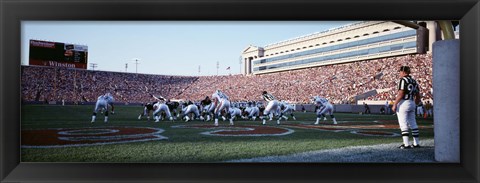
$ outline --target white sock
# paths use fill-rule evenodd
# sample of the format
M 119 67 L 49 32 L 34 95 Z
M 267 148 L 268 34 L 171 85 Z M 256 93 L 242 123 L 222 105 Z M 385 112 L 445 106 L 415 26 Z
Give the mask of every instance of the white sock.
M 105 118 L 104 122 L 107 122 L 108 120 L 108 116 L 105 116 Z
M 409 136 L 402 136 L 403 142 L 405 146 L 408 146 L 409 144 Z
M 94 122 L 96 118 L 96 116 L 92 116 L 92 122 Z
M 320 119 L 321 118 L 317 118 L 315 124 L 318 124 Z
M 266 120 L 264 118 L 262 124 L 265 125 L 266 124 Z
M 337 124 L 337 122 L 335 118 L 333 118 L 334 125 L 335 124 Z
M 414 146 L 419 145 L 419 137 L 414 137 L 413 140 L 413 145 L 416 145 Z

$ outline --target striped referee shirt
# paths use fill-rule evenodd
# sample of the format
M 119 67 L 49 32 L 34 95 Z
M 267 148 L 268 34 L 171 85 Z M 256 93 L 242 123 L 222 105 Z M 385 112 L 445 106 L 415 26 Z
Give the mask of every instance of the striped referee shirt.
M 402 99 L 407 100 L 413 100 L 415 95 L 419 92 L 419 88 L 417 82 L 409 75 L 407 75 L 400 79 L 399 85 L 398 86 L 398 90 L 402 90 L 404 91 L 404 95 Z
M 264 100 L 269 102 L 275 100 L 275 97 L 272 95 L 268 93 L 266 94 L 262 94 L 262 96 Z

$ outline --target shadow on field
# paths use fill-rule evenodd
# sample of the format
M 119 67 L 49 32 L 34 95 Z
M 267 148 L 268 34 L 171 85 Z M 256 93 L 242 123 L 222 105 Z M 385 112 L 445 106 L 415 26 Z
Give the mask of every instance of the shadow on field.
M 270 156 L 253 158 L 249 159 L 231 160 L 225 162 L 336 162 L 355 163 L 359 162 L 386 163 L 396 162 L 401 163 L 435 163 L 434 154 L 434 140 L 425 140 L 421 142 L 422 146 L 421 148 L 411 149 L 401 149 L 397 148 L 399 144 L 398 143 L 392 144 L 386 144 L 367 146 L 360 146 L 326 150 L 314 151 L 281 156 Z

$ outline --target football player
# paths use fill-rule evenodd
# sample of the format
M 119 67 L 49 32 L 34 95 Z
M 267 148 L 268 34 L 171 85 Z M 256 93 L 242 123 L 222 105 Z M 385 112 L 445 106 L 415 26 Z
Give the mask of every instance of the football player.
M 284 115 L 287 114 L 289 113 L 294 120 L 296 120 L 296 117 L 295 117 L 293 112 L 295 111 L 294 107 L 286 102 L 285 101 L 281 101 L 280 104 L 280 108 L 282 111 L 283 115 L 281 117 L 285 119 L 286 120 L 288 120 L 288 117 Z
M 314 96 L 312 100 L 314 104 L 318 106 L 319 109 L 316 111 L 317 117 L 316 122 L 314 123 L 315 125 L 319 124 L 319 121 L 323 115 L 324 119 L 325 121 L 326 119 L 325 114 L 329 114 L 335 124 L 337 124 L 337 122 L 333 114 L 333 107 L 331 103 L 325 98 L 320 97 L 318 96 Z
M 152 103 L 146 103 L 144 106 L 143 112 L 138 116 L 139 121 L 143 116 L 147 116 L 148 121 L 150 121 L 150 115 L 151 111 L 155 110 L 154 109 L 153 106 L 157 103 L 156 101 Z
M 170 99 L 167 99 L 166 104 L 169 108 L 171 114 L 173 114 L 173 117 L 175 121 L 178 116 L 179 118 L 179 114 L 177 114 L 178 107 L 181 105 L 177 102 L 175 101 L 170 101 Z
M 275 112 L 279 106 L 279 103 L 277 99 L 272 95 L 268 93 L 266 92 L 268 91 L 263 91 L 262 96 L 263 99 L 268 103 L 263 112 L 263 123 L 261 124 L 265 125 L 266 123 L 266 119 L 270 114 L 271 113 L 275 113 Z M 278 117 L 277 121 L 277 125 L 281 124 L 280 123 L 280 119 L 282 119 L 278 116 L 276 117 Z M 282 115 L 281 113 L 280 116 Z
M 230 109 L 229 107 L 229 113 L 230 117 L 229 122 L 230 120 L 230 125 L 234 125 L 233 121 L 237 116 L 240 117 L 241 117 L 241 110 L 239 108 L 235 107 L 231 107 Z
M 243 116 L 244 116 L 243 119 L 252 119 L 254 122 L 255 120 L 259 114 L 260 112 L 259 108 L 253 103 L 252 102 L 248 102 L 248 106 L 244 109 Z
M 182 114 L 181 119 L 184 119 L 185 117 L 185 122 L 187 122 L 191 120 L 197 119 L 199 116 L 201 121 L 205 119 L 201 116 L 200 115 L 197 105 L 193 104 L 191 101 L 187 101 L 189 102 L 183 104 L 182 110 Z M 194 117 L 191 119 L 190 120 L 189 114 L 192 113 L 193 113 Z
M 216 90 L 212 95 L 213 101 L 214 107 L 215 105 L 214 112 L 214 121 L 215 119 L 214 125 L 217 126 L 218 126 L 218 118 L 220 114 L 221 116 L 221 111 L 225 109 L 225 111 L 229 111 L 230 106 L 230 102 L 228 96 L 223 93 L 219 90 Z
M 94 111 L 93 112 L 91 123 L 94 123 L 96 119 L 97 112 L 98 112 L 103 109 L 105 110 L 104 116 L 105 114 L 104 122 L 106 123 L 108 122 L 109 106 L 109 102 L 113 102 L 114 101 L 113 96 L 109 93 L 105 93 L 107 94 L 102 95 L 97 98 L 97 100 Z M 112 107 L 113 109 L 113 106 Z
M 154 119 L 155 117 L 155 122 L 159 122 L 160 118 L 161 111 L 162 112 L 164 112 L 167 118 L 169 118 L 170 121 L 173 121 L 173 117 L 172 117 L 168 106 L 164 103 L 156 102 L 158 103 L 154 104 L 153 108 L 155 111 L 153 113 Z
M 201 110 L 202 116 L 206 116 L 206 121 L 210 121 L 211 119 L 210 114 L 214 112 L 213 111 L 214 107 L 212 107 L 212 102 L 209 97 L 210 96 L 206 96 L 205 99 L 200 102 Z

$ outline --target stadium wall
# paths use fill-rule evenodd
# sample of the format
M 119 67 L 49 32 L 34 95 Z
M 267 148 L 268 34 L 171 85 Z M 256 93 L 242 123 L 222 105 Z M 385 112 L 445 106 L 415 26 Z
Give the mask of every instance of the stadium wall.
M 421 31 L 392 22 L 388 21 L 366 21 L 364 22 L 357 22 L 352 24 L 283 41 L 267 45 L 263 47 L 255 46 L 251 45 L 244 49 L 241 56 L 243 61 L 242 74 L 246 75 L 253 74 L 262 74 L 306 68 L 335 64 L 352 62 L 380 58 L 419 53 L 431 52 L 431 43 L 437 39 L 436 33 L 438 28 L 433 20 L 425 24 L 429 30 L 427 32 Z

